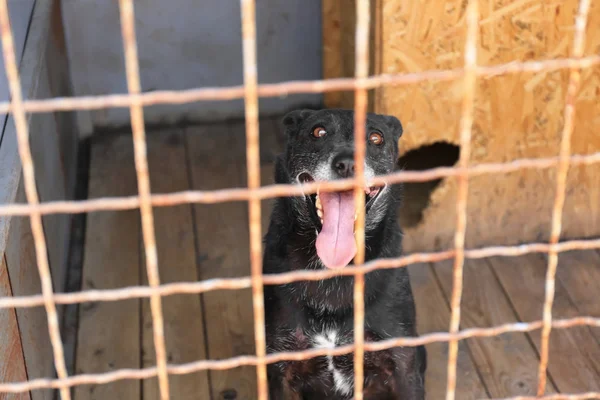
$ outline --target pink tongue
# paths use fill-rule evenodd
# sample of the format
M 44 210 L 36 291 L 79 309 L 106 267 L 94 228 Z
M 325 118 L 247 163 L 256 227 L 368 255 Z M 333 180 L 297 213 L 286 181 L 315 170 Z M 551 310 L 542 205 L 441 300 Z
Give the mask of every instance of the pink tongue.
M 357 250 L 354 235 L 354 224 L 355 208 L 352 191 L 338 193 L 321 193 L 319 197 L 321 201 L 324 216 L 322 231 L 317 235 L 316 246 L 317 254 L 325 266 L 329 268 L 339 268 L 347 266 L 355 255 Z

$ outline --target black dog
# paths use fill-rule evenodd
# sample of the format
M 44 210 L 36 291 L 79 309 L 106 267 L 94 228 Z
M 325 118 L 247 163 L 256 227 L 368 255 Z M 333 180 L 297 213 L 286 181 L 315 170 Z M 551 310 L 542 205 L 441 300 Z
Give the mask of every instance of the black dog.
M 276 199 L 268 232 L 265 237 L 264 274 L 306 269 L 341 268 L 351 263 L 356 253 L 354 234 L 355 211 L 352 191 Z M 303 281 L 280 286 L 265 286 L 266 335 L 268 352 L 295 351 L 353 343 L 353 277 L 348 276 L 319 281 Z M 287 141 L 286 151 L 277 160 L 275 178 L 277 183 L 293 184 L 348 178 L 354 174 L 354 146 L 353 142 L 354 112 L 347 110 L 302 110 L 289 113 L 283 119 Z M 270 399 L 351 399 L 354 391 L 353 354 L 343 356 L 319 357 L 305 361 L 272 363 L 268 368 Z M 373 271 L 365 276 L 365 341 L 376 341 L 405 336 L 416 336 L 415 307 L 407 270 L 400 268 Z M 425 348 L 420 346 L 365 353 L 364 376 L 364 399 L 424 399 Z M 400 257 L 402 233 L 396 220 L 401 187 L 397 185 L 365 188 L 366 218 L 366 260 Z M 365 177 L 370 178 L 397 170 L 398 149 L 397 144 L 402 132 L 401 121 L 391 116 L 368 114 Z

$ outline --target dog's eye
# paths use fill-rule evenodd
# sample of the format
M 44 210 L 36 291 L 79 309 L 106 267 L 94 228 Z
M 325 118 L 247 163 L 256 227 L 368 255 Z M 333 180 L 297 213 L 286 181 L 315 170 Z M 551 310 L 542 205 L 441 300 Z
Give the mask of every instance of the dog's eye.
M 326 135 L 326 130 L 322 127 L 316 127 L 313 131 L 312 133 L 314 137 L 319 138 L 320 138 Z
M 369 135 L 369 140 L 372 144 L 376 145 L 380 145 L 382 144 L 384 140 L 382 135 L 380 133 L 374 132 Z

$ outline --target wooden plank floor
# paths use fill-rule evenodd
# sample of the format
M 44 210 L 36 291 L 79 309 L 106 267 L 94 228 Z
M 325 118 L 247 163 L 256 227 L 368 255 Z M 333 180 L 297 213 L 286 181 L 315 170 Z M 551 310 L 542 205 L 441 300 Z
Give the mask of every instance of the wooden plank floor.
M 187 282 L 220 277 L 249 276 L 248 223 L 247 205 L 242 201 L 208 205 L 185 205 L 155 209 L 155 222 L 161 282 Z M 218 124 L 148 133 L 148 155 L 153 193 L 164 193 L 189 189 L 211 189 L 246 186 L 244 123 Z M 183 363 L 201 359 L 221 359 L 254 353 L 252 295 L 248 290 L 214 291 L 201 295 L 178 295 L 163 299 L 167 352 L 170 363 Z M 488 327 L 506 323 L 541 319 L 546 263 L 545 255 L 535 254 L 521 257 L 468 260 L 465 265 L 461 328 Z M 81 305 L 79 313 L 79 329 L 75 361 L 77 374 L 105 372 L 121 368 L 140 368 L 155 365 L 151 318 L 148 299 Z M 459 348 L 457 399 L 497 398 L 524 395 L 535 395 L 540 346 L 540 331 L 529 333 L 512 333 L 490 338 L 475 338 L 461 341 Z M 92 213 L 88 216 L 82 289 L 105 289 L 147 283 L 139 214 L 136 210 Z M 547 393 L 576 393 L 600 389 L 600 328 L 579 327 L 552 331 Z M 560 255 L 554 312 L 555 319 L 588 314 L 600 318 L 600 253 L 573 251 Z M 92 148 L 89 191 L 90 198 L 133 194 L 137 191 L 130 135 L 97 138 Z M 417 264 L 409 267 L 416 299 L 420 334 L 448 331 L 450 311 L 449 303 L 452 287 L 452 261 L 433 264 Z M 170 377 L 172 399 L 254 399 L 256 391 L 255 370 L 251 366 Z M 81 387 L 74 391 L 76 399 L 159 399 L 157 380 L 121 381 L 105 385 Z M 426 385 L 429 399 L 443 399 L 446 391 L 447 343 L 428 344 L 429 364 Z M 272 184 L 273 159 L 283 146 L 277 120 L 265 119 L 261 121 L 261 151 L 262 185 Z M 263 230 L 267 227 L 271 200 L 263 203 Z

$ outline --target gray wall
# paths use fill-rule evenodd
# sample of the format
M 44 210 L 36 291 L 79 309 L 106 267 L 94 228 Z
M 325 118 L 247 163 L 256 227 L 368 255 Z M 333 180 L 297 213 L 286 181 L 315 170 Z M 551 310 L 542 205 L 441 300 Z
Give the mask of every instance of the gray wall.
M 243 83 L 240 4 L 238 0 L 135 0 L 135 7 L 142 87 L 144 91 L 185 89 L 197 87 L 238 85 Z M 321 0 L 257 0 L 257 29 L 258 73 L 261 84 L 292 80 L 320 79 L 322 75 L 321 41 Z M 125 72 L 117 0 L 62 0 L 73 86 L 77 95 L 94 95 L 126 92 Z M 222 102 L 205 102 L 183 105 L 149 107 L 145 113 L 147 124 L 170 123 L 184 120 L 193 122 L 243 116 L 243 100 Z M 320 104 L 321 95 L 296 95 L 286 98 L 273 98 L 260 100 L 261 114 L 278 113 L 297 105 Z M 107 127 L 130 124 L 127 109 L 92 111 L 92 122 L 97 127 Z

